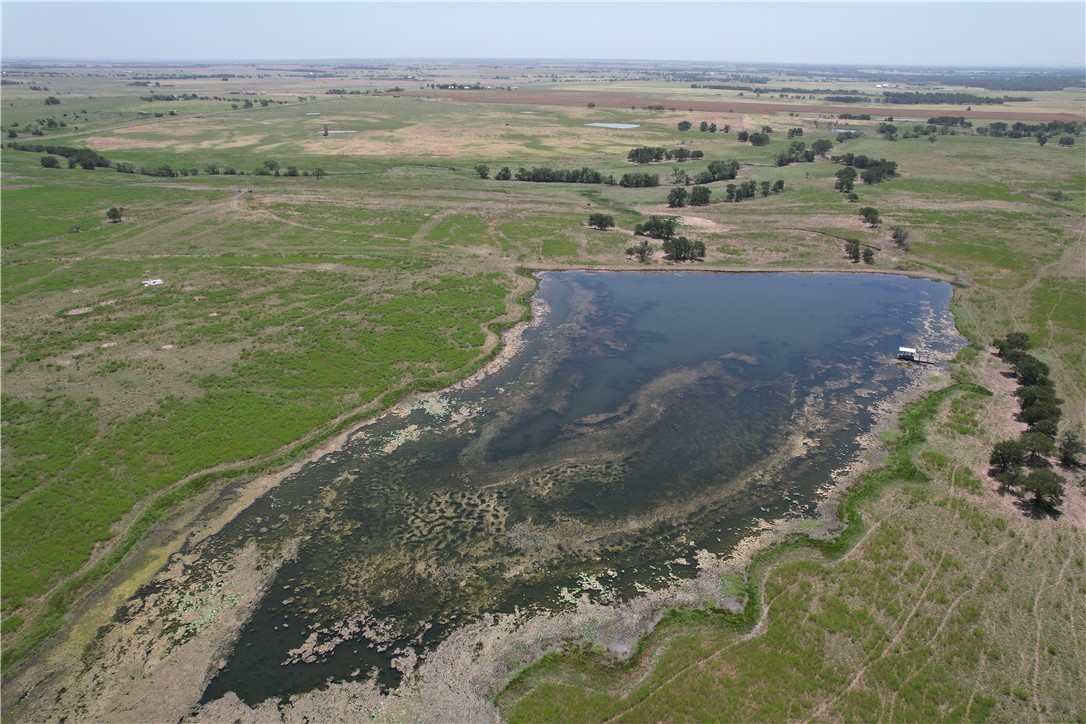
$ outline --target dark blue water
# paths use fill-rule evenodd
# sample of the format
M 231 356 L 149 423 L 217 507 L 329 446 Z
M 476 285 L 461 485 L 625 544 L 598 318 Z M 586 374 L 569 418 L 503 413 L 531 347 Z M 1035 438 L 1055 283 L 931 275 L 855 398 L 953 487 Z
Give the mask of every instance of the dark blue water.
M 543 275 L 538 295 L 548 310 L 511 364 L 473 388 L 451 393 L 358 430 L 344 449 L 307 466 L 248 509 L 208 545 L 221 553 L 255 539 L 268 550 L 286 540 L 302 538 L 296 558 L 284 565 L 239 639 L 226 666 L 206 689 L 205 701 L 234 690 L 247 703 L 309 690 L 330 681 L 372 676 L 393 687 L 403 675 L 392 663 L 409 651 L 422 655 L 452 630 L 486 612 L 562 607 L 562 588 L 576 589 L 585 575 L 596 575 L 608 590 L 592 594 L 617 600 L 695 573 L 692 554 L 699 549 L 726 555 L 758 520 L 811 514 L 834 471 L 856 453 L 856 437 L 871 424 L 873 406 L 921 372 L 894 361 L 898 345 L 948 354 L 958 343 L 948 311 L 951 288 L 944 283 L 882 275 L 739 275 L 563 272 Z

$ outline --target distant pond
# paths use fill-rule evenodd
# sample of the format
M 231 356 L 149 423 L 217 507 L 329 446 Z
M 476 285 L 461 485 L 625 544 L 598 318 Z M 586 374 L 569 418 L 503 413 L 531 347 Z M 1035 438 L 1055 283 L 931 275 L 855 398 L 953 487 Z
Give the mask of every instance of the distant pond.
M 915 376 L 893 358 L 899 345 L 946 356 L 959 345 L 948 308 L 952 288 L 945 283 L 888 275 L 553 272 L 542 274 L 536 302 L 545 310 L 510 363 L 475 386 L 421 401 L 404 414 L 390 414 L 354 432 L 344 448 L 308 465 L 251 506 L 212 541 L 213 551 L 302 536 L 298 557 L 282 567 L 205 696 L 207 702 L 233 690 L 247 703 L 310 690 L 331 681 L 376 675 L 383 684 L 395 687 L 402 675 L 392 662 L 424 655 L 453 630 L 487 612 L 562 608 L 564 590 L 585 590 L 587 581 L 621 600 L 695 574 L 697 551 L 726 554 L 762 521 L 812 514 L 837 470 L 857 452 L 857 436 L 871 426 L 875 406 Z
M 584 124 L 585 126 L 615 129 L 630 129 L 639 128 L 641 124 L 607 122 L 594 122 Z

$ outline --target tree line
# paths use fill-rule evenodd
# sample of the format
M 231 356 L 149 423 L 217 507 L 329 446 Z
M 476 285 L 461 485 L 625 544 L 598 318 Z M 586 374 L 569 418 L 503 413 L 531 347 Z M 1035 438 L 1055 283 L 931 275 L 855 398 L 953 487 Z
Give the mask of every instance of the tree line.
M 1053 135 L 1061 133 L 1073 135 L 1081 135 L 1086 128 L 1086 124 L 1079 122 L 1052 121 L 1047 123 L 1035 124 L 1028 124 L 1021 122 L 1016 122 L 1010 125 L 1005 122 L 993 122 L 986 126 L 980 126 L 975 129 L 976 134 L 984 136 L 1020 138 L 1043 133 Z
M 681 162 L 691 159 L 700 159 L 704 157 L 704 152 L 700 150 L 692 150 L 684 148 L 667 149 L 663 147 L 639 147 L 628 151 L 627 161 L 641 164 L 645 164 L 667 160 L 676 160 Z
M 983 96 L 969 93 L 957 92 L 943 92 L 889 91 L 883 93 L 885 102 L 893 104 L 923 104 L 988 105 L 1001 104 L 1009 102 L 1028 102 L 1034 99 L 1027 96 Z
M 1067 430 L 1057 439 L 1062 412 L 1061 408 L 1062 400 L 1056 397 L 1054 384 L 1049 375 L 1049 367 L 1027 351 L 1032 347 L 1028 334 L 1021 332 L 1012 332 L 993 342 L 999 356 L 1012 366 L 1019 386 L 1014 395 L 1019 399 L 1020 417 L 1030 427 L 1016 439 L 1008 439 L 995 443 L 989 461 L 995 478 L 1006 488 L 1031 493 L 1036 503 L 1050 508 L 1061 503 L 1064 492 L 1062 476 L 1045 466 L 1044 457 L 1058 452 L 1060 463 L 1067 468 L 1078 467 L 1078 457 L 1083 451 L 1083 440 L 1074 430 Z M 1023 470 L 1028 464 L 1032 469 L 1027 475 Z

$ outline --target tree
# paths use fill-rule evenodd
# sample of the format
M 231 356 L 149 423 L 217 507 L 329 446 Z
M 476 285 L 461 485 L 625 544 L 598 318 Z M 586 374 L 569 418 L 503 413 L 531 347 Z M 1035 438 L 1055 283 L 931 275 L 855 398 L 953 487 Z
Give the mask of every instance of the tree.
M 760 182 L 761 197 L 766 197 L 770 194 L 771 188 L 771 181 L 764 181 Z
M 700 123 L 699 130 L 702 132 L 707 132 L 709 127 L 707 121 L 703 121 Z
M 662 246 L 665 255 L 668 259 L 676 261 L 697 260 L 704 258 L 705 248 L 702 242 L 691 242 L 686 236 L 680 236 L 676 238 L 665 240 Z
M 860 242 L 853 240 L 847 242 L 845 248 L 847 255 L 853 263 L 858 263 L 860 259 Z
M 313 172 L 313 176 L 319 179 L 324 178 L 327 174 L 322 168 L 319 167 Z
M 672 183 L 678 185 L 686 185 L 690 183 L 690 179 L 686 170 L 679 168 L 674 168 L 672 174 Z
M 995 444 L 989 462 L 998 473 L 1005 473 L 1019 469 L 1025 464 L 1025 448 L 1021 440 L 1009 439 Z
M 614 227 L 615 225 L 614 217 L 612 215 L 601 213 L 593 213 L 589 215 L 588 226 L 603 230 Z
M 1040 383 L 1048 381 L 1050 369 L 1047 364 L 1030 355 L 1023 353 L 1018 359 L 1014 366 L 1019 380 L 1019 384 L 1026 387 L 1033 386 L 1038 386 Z
M 863 221 L 873 227 L 878 225 L 881 221 L 879 212 L 873 207 L 861 207 L 859 210 L 859 216 Z
M 849 165 L 836 172 L 835 176 L 837 180 L 835 183 L 835 189 L 843 193 L 852 191 L 854 187 L 854 183 L 857 176 L 856 170 Z
M 1047 134 L 1041 133 L 1036 134 L 1036 140 L 1039 145 L 1042 146 L 1046 145 L 1048 138 Z
M 1065 147 L 1073 146 L 1075 142 L 1074 137 L 1070 136 L 1064 136 L 1059 139 L 1059 145 Z
M 1060 462 L 1065 468 L 1073 468 L 1078 466 L 1078 458 L 1086 449 L 1082 436 L 1076 432 L 1071 430 L 1065 430 L 1059 439 L 1058 447 L 1058 451 Z
M 502 167 L 495 176 L 496 180 L 504 181 L 509 180 L 513 177 L 509 167 Z
M 123 219 L 123 207 L 110 207 L 105 214 L 110 223 L 120 223 Z
M 757 132 L 749 135 L 749 141 L 754 146 L 764 146 L 770 144 L 770 138 L 769 134 L 762 132 Z
M 1034 503 L 1050 507 L 1058 506 L 1062 501 L 1064 493 L 1064 486 L 1062 477 L 1051 469 L 1043 468 L 1033 471 L 1022 480 L 1022 488 L 1033 495 Z
M 699 185 L 692 188 L 690 194 L 689 201 L 692 206 L 703 206 L 708 204 L 709 202 L 711 191 L 708 187 Z
M 61 102 L 57 97 L 53 96 L 48 96 L 44 101 L 43 105 L 59 105 Z
M 647 239 L 643 239 L 639 245 L 628 247 L 625 253 L 629 256 L 636 256 L 641 263 L 646 263 L 651 253 L 652 248 Z
M 671 239 L 674 235 L 676 228 L 676 217 L 652 216 L 648 220 L 642 224 L 637 224 L 634 229 L 635 235 L 642 236 L 648 236 L 662 240 Z
M 678 130 L 681 132 L 688 131 L 693 125 L 688 121 L 680 121 L 677 125 Z
M 1028 462 L 1032 465 L 1038 462 L 1040 456 L 1045 456 L 1049 455 L 1055 451 L 1055 443 L 1051 437 L 1039 432 L 1030 431 L 1022 434 L 1020 438 L 1023 447 L 1029 458 Z
M 892 232 L 891 237 L 895 244 L 905 250 L 908 250 L 909 232 L 905 227 L 899 225 L 892 227 Z
M 862 255 L 864 263 L 869 265 L 873 264 L 875 256 L 874 251 L 869 247 L 865 247 Z
M 749 139 L 749 132 L 745 131 L 740 131 L 737 135 L 737 140 L 740 142 L 747 142 Z
M 479 177 L 481 179 L 488 179 L 490 170 L 488 166 L 484 164 L 479 164 L 474 167 L 475 172 Z
M 773 192 L 775 193 L 782 192 L 785 188 L 785 181 L 782 179 L 777 179 L 773 185 Z
M 811 143 L 811 150 L 817 155 L 821 157 L 825 157 L 826 153 L 833 149 L 833 142 L 829 139 L 817 139 Z
M 44 168 L 62 168 L 58 158 L 54 156 L 42 156 L 40 159 L 41 166 Z

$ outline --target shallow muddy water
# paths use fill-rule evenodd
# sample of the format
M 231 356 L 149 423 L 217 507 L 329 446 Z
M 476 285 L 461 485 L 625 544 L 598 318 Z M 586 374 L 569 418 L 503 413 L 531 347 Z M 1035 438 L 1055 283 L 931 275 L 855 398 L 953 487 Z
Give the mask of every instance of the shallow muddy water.
M 223 555 L 253 539 L 265 547 L 301 536 L 297 557 L 282 568 L 203 698 L 208 702 L 231 690 L 250 703 L 309 690 L 329 682 L 374 676 L 390 687 L 450 631 L 489 612 L 562 607 L 586 592 L 598 601 L 622 600 L 695 574 L 699 556 L 726 555 L 762 521 L 812 514 L 831 481 L 831 474 L 855 455 L 858 435 L 870 427 L 873 407 L 916 375 L 893 358 L 899 345 L 946 356 L 957 343 L 948 309 L 951 290 L 945 283 L 883 275 L 748 274 L 544 273 L 536 300 L 545 310 L 539 323 L 524 332 L 524 346 L 505 367 L 473 387 L 434 396 L 356 430 L 344 448 L 308 465 L 263 497 L 208 542 L 209 553 Z

